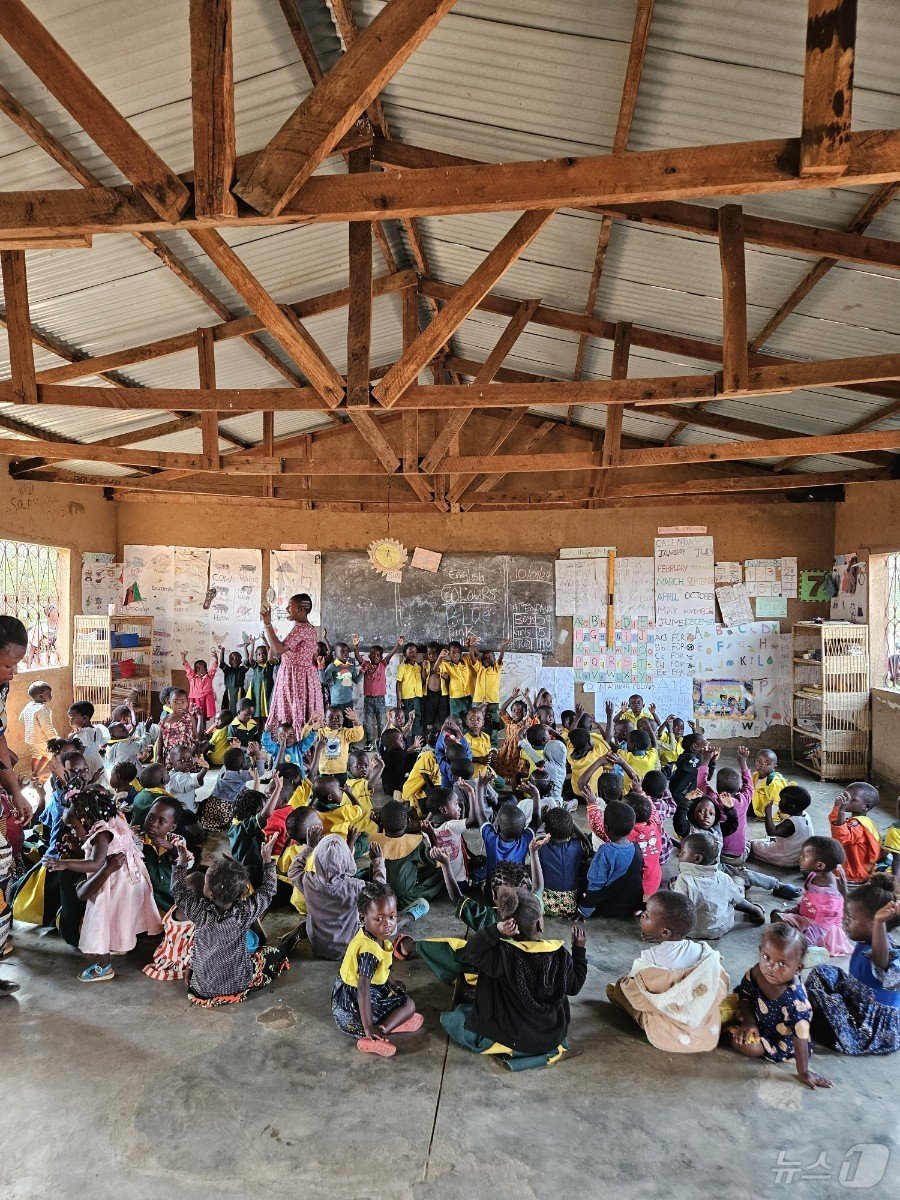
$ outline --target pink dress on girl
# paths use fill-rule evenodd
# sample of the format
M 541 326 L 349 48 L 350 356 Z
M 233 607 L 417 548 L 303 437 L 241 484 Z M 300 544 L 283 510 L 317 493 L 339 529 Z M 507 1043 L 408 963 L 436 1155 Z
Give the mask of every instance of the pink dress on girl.
M 170 717 L 160 723 L 160 734 L 162 741 L 162 750 L 163 760 L 166 766 L 171 766 L 171 753 L 175 746 L 186 746 L 192 749 L 195 744 L 197 735 L 195 717 L 189 712 L 179 717 Z
M 150 879 L 134 834 L 124 817 L 120 815 L 107 822 L 97 822 L 92 828 L 84 846 L 85 855 L 92 856 L 94 839 L 101 833 L 109 833 L 112 839 L 108 847 L 108 855 L 124 854 L 124 861 L 118 870 L 109 875 L 92 898 L 88 900 L 80 933 L 79 950 L 86 955 L 122 954 L 133 950 L 139 933 L 159 934 L 162 929 Z
M 843 930 L 842 923 L 844 908 L 844 899 L 834 882 L 824 886 L 812 884 L 814 874 L 806 876 L 804 895 L 801 899 L 796 912 L 788 911 L 782 914 L 781 919 L 803 933 L 807 938 L 811 946 L 821 946 L 826 948 L 831 956 L 851 955 L 855 945 L 850 942 Z
M 297 742 L 301 739 L 302 727 L 316 714 L 323 715 L 323 694 L 315 658 L 317 650 L 317 631 L 309 622 L 295 622 L 285 641 L 270 703 L 266 729 L 274 733 L 282 722 L 292 724 Z
M 215 717 L 218 710 L 213 687 L 213 680 L 217 670 L 217 665 L 215 660 L 205 676 L 198 675 L 189 664 L 183 664 L 189 683 L 189 706 L 200 711 L 207 720 Z

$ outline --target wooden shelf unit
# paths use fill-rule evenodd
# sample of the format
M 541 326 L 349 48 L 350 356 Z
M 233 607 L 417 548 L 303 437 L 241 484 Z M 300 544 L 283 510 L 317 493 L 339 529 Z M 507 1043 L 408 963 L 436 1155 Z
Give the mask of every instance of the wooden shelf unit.
M 148 719 L 150 712 L 153 651 L 153 618 L 142 616 L 82 616 L 74 617 L 73 678 L 73 692 L 75 701 L 87 700 L 94 704 L 96 721 L 107 722 L 114 707 L 125 702 L 132 693 L 137 693 L 135 708 L 139 718 Z M 129 658 L 134 660 L 136 671 L 133 676 L 118 677 L 118 663 Z M 122 647 L 113 644 L 121 634 L 136 634 L 140 640 L 137 646 Z
M 870 682 L 867 626 L 844 622 L 800 622 L 793 625 L 793 666 L 791 736 L 793 763 L 824 780 L 867 779 L 869 768 L 870 719 Z

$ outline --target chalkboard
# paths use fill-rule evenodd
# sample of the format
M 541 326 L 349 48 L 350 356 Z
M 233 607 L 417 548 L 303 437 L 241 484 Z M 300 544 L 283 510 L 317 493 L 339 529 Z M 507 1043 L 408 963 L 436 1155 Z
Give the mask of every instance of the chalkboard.
M 553 556 L 513 556 L 482 554 L 444 554 L 437 574 L 405 567 L 402 583 L 391 583 L 372 568 L 366 553 L 358 552 L 325 552 L 322 557 L 322 614 L 329 641 L 347 640 L 357 631 L 367 641 L 392 646 L 400 632 L 412 642 L 464 640 L 472 635 L 483 645 L 496 648 L 502 640 L 510 639 L 510 651 L 554 654 L 556 635 Z

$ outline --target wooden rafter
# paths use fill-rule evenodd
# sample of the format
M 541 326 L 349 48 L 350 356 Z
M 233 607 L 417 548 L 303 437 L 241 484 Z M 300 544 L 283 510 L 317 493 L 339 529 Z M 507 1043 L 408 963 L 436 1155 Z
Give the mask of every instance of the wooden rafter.
M 602 436 L 601 453 L 601 461 L 604 469 L 594 486 L 594 495 L 599 498 L 607 494 L 611 476 L 611 469 L 616 466 L 621 452 L 624 406 L 609 406 L 606 411 L 605 424 Z M 616 325 L 610 376 L 614 380 L 624 380 L 628 377 L 629 360 L 631 344 L 631 323 L 621 322 Z
M 190 32 L 192 107 L 194 155 L 194 203 L 197 216 L 211 219 L 236 213 L 237 204 L 231 191 L 235 172 L 235 130 L 231 0 L 190 0 L 189 20 Z
M 808 12 L 803 100 L 800 171 L 803 176 L 834 178 L 848 169 L 856 30 L 857 0 L 808 0 Z
M 372 290 L 373 268 L 372 256 L 373 222 L 349 222 L 348 227 L 349 297 L 347 341 L 347 389 L 346 398 L 348 407 L 369 404 L 371 342 L 373 297 Z M 351 172 L 369 172 L 372 152 L 367 148 L 351 151 L 347 165 Z
M 746 388 L 749 370 L 747 337 L 747 303 L 745 269 L 745 256 L 742 211 L 740 205 L 725 205 L 719 209 L 719 245 L 722 279 L 723 313 L 723 386 L 727 392 L 738 392 Z
M 0 35 L 53 96 L 131 183 L 138 194 L 151 209 L 166 221 L 176 221 L 191 202 L 189 189 L 90 80 L 21 0 L 0 0 Z
M 277 216 L 356 120 L 454 4 L 456 0 L 391 0 L 273 137 L 234 191 L 260 213 Z
M 370 412 L 358 407 L 347 410 L 347 414 L 363 438 L 372 450 L 383 470 L 390 474 L 396 471 L 401 465 L 401 461 L 384 433 Z
M 34 405 L 37 401 L 37 388 L 31 330 L 27 283 L 25 250 L 0 250 L 0 263 L 6 309 L 5 316 L 8 339 L 13 397 L 16 403 Z
M 482 464 L 486 461 L 489 465 L 474 465 L 479 460 L 473 460 L 473 464 L 464 468 L 468 472 L 489 470 L 493 467 L 499 467 L 468 488 L 462 499 L 468 498 L 468 503 L 460 506 L 467 510 L 475 501 L 475 497 L 482 493 L 491 491 L 505 479 L 507 472 L 502 463 L 509 460 L 504 456 L 498 455 L 493 458 L 484 457 Z M 550 420 L 545 420 L 530 433 L 520 453 L 534 460 L 533 452 L 552 430 L 556 428 L 557 422 Z M 517 460 L 517 456 L 511 455 L 508 459 Z M 543 455 L 538 455 L 538 461 L 543 460 Z
M 627 145 L 634 114 L 648 41 L 655 0 L 637 0 L 635 16 L 617 124 L 613 142 L 613 153 L 627 152 Z M 585 316 L 594 316 L 600 282 L 613 226 L 613 218 L 605 214 L 601 219 L 598 240 L 585 309 Z M 576 381 L 581 378 L 588 341 L 588 336 L 582 335 L 579 340 L 573 377 Z
M 552 216 L 552 212 L 525 213 L 479 265 L 450 301 L 421 333 L 395 366 L 376 387 L 373 394 L 384 407 L 391 407 L 413 383 L 421 370 L 449 339 L 452 334 L 533 240 Z
M 214 390 L 216 386 L 215 344 L 209 329 L 198 329 L 198 362 L 200 388 Z M 206 410 L 201 415 L 202 452 L 205 461 L 211 470 L 219 470 L 221 466 L 221 457 L 219 451 L 218 413 L 214 410 Z

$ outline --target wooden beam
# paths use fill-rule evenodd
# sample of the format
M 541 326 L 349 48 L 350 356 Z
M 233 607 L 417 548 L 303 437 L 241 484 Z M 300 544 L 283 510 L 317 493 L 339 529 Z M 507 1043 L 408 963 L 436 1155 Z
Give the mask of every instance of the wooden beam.
M 602 464 L 608 468 L 616 465 L 621 449 L 623 406 L 612 406 L 607 409 L 606 425 L 604 432 L 602 454 Z M 631 339 L 631 324 L 627 322 L 619 322 L 616 327 L 611 373 L 611 380 L 623 380 L 627 378 Z
M 23 404 L 35 404 L 37 400 L 37 388 L 31 332 L 25 256 L 24 250 L 1 250 L 0 255 L 10 362 L 12 388 L 15 402 Z
M 373 452 L 385 471 L 390 475 L 400 467 L 400 460 L 387 438 L 369 411 L 359 408 L 347 409 L 348 416 Z
M 834 254 L 833 242 L 829 247 L 829 256 L 821 258 L 817 262 L 772 315 L 750 342 L 750 351 L 757 351 L 766 343 L 773 333 L 815 287 L 840 261 L 838 256 Z M 882 186 L 866 200 L 849 225 L 848 232 L 851 236 L 858 236 L 884 208 L 890 204 L 900 191 L 900 183 Z M 868 242 L 874 239 L 860 239 Z M 747 226 L 745 217 L 745 236 Z
M 851 434 L 836 434 L 712 444 L 622 451 L 621 465 L 630 467 L 675 465 L 702 462 L 744 461 L 765 458 L 798 458 L 821 455 L 851 455 L 871 450 L 900 450 L 900 430 L 888 430 Z
M 93 243 L 92 236 L 88 234 L 57 238 L 40 237 L 5 239 L 0 240 L 0 251 L 29 250 L 51 250 L 91 248 Z
M 235 171 L 235 130 L 231 0 L 190 0 L 189 22 L 190 28 L 192 107 L 194 158 L 194 194 L 195 212 L 198 217 L 212 219 L 237 213 L 237 203 L 231 192 Z
M 259 319 L 267 330 L 300 367 L 329 409 L 343 400 L 344 390 L 342 378 L 315 342 L 292 315 L 280 308 L 221 235 L 214 229 L 195 232 L 195 240 Z
M 215 343 L 209 329 L 201 328 L 198 332 L 199 381 L 201 389 L 214 390 L 216 386 Z M 214 410 L 206 410 L 201 415 L 202 451 L 205 462 L 213 470 L 219 470 L 221 466 L 221 458 L 219 450 L 218 423 L 218 413 Z
M 233 227 L 386 219 L 459 213 L 537 210 L 625 205 L 718 195 L 767 194 L 822 188 L 820 178 L 799 176 L 799 139 L 775 139 L 762 141 L 635 152 L 592 157 L 493 164 L 352 176 L 324 175 L 309 178 L 292 201 L 277 216 L 240 212 L 233 218 L 223 219 L 219 225 Z M 132 186 L 0 193 L 0 237 L 198 229 L 196 217 L 167 222 L 148 210 Z M 895 182 L 900 176 L 900 129 L 852 132 L 848 171 L 827 186 L 858 187 Z
M 469 488 L 465 494 L 470 502 L 463 506 L 466 511 L 474 501 L 474 497 L 481 493 L 487 492 L 502 482 L 507 473 L 501 465 L 506 458 L 499 455 L 491 459 L 485 458 L 494 467 L 501 466 L 501 469 L 485 475 L 482 479 Z M 532 460 L 542 461 L 546 456 L 542 455 L 534 456 L 532 452 L 547 435 L 556 428 L 556 421 L 544 421 L 530 433 L 521 453 Z M 490 470 L 490 467 L 467 467 L 467 471 Z M 510 459 L 518 459 L 519 456 L 513 455 Z
M 446 343 L 452 334 L 534 239 L 554 213 L 548 212 L 525 213 L 475 270 L 450 301 L 421 333 L 395 366 L 376 387 L 373 394 L 386 407 L 391 407 L 408 387 L 415 382 L 419 372 Z
M 375 17 L 359 37 L 273 137 L 235 189 L 238 195 L 260 213 L 277 216 L 341 138 L 454 4 L 456 0 L 391 0 Z
M 645 58 L 654 6 L 654 0 L 637 0 L 634 22 L 616 129 L 613 141 L 613 153 L 626 153 Z M 595 257 L 584 311 L 586 316 L 593 316 L 601 278 L 612 230 L 613 220 L 605 215 L 601 220 Z M 578 381 L 582 376 L 588 340 L 587 335 L 582 335 L 579 340 L 573 379 Z
M 367 405 L 369 401 L 372 310 L 372 281 L 373 275 L 372 252 L 372 238 L 373 224 L 369 222 L 349 222 L 348 226 L 349 298 L 347 339 L 347 406 Z M 348 169 L 354 173 L 369 173 L 371 158 L 371 149 L 358 149 L 348 155 Z
M 725 205 L 718 210 L 719 249 L 722 278 L 723 316 L 723 381 L 726 392 L 737 392 L 746 387 L 748 371 L 747 320 L 747 308 L 744 241 L 741 206 L 737 205 Z
M 474 386 L 482 387 L 491 383 L 539 304 L 539 298 L 522 302 L 514 316 L 510 320 L 475 377 Z M 422 472 L 428 474 L 449 450 L 452 454 L 451 443 L 459 434 L 467 420 L 475 410 L 470 408 L 457 410 L 451 413 L 445 426 L 422 461 Z
M 808 0 L 808 13 L 804 78 L 800 171 L 803 176 L 834 178 L 846 172 L 850 156 L 850 139 L 856 30 L 857 0 Z
M 0 0 L 0 34 L 44 86 L 131 183 L 144 202 L 165 221 L 177 221 L 190 203 L 190 190 L 90 80 L 35 16 L 22 0 Z

